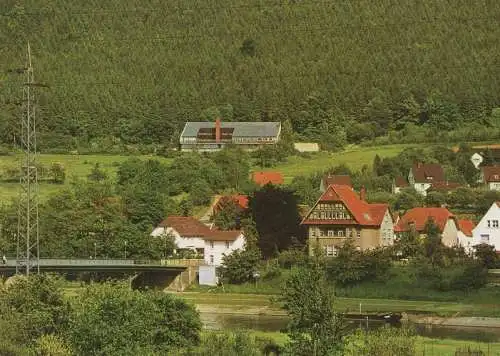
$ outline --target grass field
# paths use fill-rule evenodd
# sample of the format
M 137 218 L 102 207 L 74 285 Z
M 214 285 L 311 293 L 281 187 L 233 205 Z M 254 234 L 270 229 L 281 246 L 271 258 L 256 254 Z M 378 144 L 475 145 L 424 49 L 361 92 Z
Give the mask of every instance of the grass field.
M 371 147 L 352 147 L 340 152 L 330 153 L 332 152 L 322 152 L 311 154 L 310 158 L 296 156 L 290 157 L 286 163 L 280 164 L 271 169 L 281 172 L 284 175 L 285 183 L 289 183 L 295 176 L 311 174 L 317 171 L 321 171 L 336 165 L 345 164 L 354 170 L 358 170 L 364 165 L 371 166 L 374 158 L 377 154 L 381 157 L 392 157 L 396 155 L 406 148 L 411 147 L 416 145 L 394 145 Z
M 285 182 L 289 183 L 296 176 L 309 174 L 336 165 L 345 164 L 354 169 L 358 169 L 366 164 L 370 166 L 376 154 L 382 157 L 389 157 L 394 156 L 410 145 L 392 145 L 388 146 L 368 147 L 352 147 L 342 152 L 335 153 L 323 152 L 312 154 L 310 158 L 294 156 L 289 158 L 287 162 L 271 169 L 282 172 L 285 178 Z M 42 200 L 61 189 L 69 184 L 73 178 L 86 178 L 96 163 L 113 178 L 116 173 L 117 165 L 131 157 L 127 155 L 81 155 L 59 154 L 41 154 L 38 161 L 48 168 L 53 163 L 61 163 L 66 169 L 66 183 L 62 185 L 52 184 L 44 182 L 40 183 L 40 195 Z M 19 184 L 2 182 L 0 186 L 0 202 L 6 202 L 17 196 L 19 192 Z M 16 155 L 0 156 L 0 172 L 8 167 L 19 167 L 23 156 L 17 153 Z M 171 159 L 155 156 L 154 158 L 169 163 Z M 152 158 L 154 156 L 139 156 L 143 159 Z
M 41 154 L 38 161 L 43 165 L 47 167 L 54 163 L 60 163 L 65 167 L 66 175 L 66 184 L 60 185 L 43 182 L 39 185 L 40 196 L 42 200 L 68 185 L 75 178 L 86 178 L 89 174 L 96 163 L 113 179 L 116 174 L 117 166 L 122 162 L 132 157 L 125 155 L 81 155 L 59 154 Z M 0 185 L 0 202 L 8 201 L 19 194 L 19 183 L 8 183 L 2 182 Z M 15 155 L 3 156 L 0 157 L 0 171 L 7 167 L 19 167 L 23 158 L 19 153 Z M 169 162 L 172 160 L 161 157 L 153 157 L 165 162 Z M 138 156 L 142 159 L 152 158 L 152 156 Z

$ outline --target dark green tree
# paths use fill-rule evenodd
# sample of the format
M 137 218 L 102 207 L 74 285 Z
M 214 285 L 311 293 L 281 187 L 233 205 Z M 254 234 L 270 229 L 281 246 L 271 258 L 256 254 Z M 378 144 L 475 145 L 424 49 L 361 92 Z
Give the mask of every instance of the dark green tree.
M 191 306 L 169 294 L 160 293 L 131 291 L 127 285 L 106 283 L 106 284 L 90 286 L 78 297 L 69 327 L 66 333 L 77 354 L 88 355 L 109 355 L 166 354 L 180 346 L 188 346 L 198 343 L 201 324 L 197 311 Z
M 305 240 L 305 229 L 300 225 L 301 219 L 297 205 L 297 199 L 292 191 L 286 188 L 277 187 L 272 185 L 266 185 L 260 190 L 255 192 L 254 196 L 250 197 L 249 206 L 250 212 L 256 225 L 259 236 L 258 246 L 261 250 L 264 257 L 266 258 L 274 255 L 290 246 L 294 238 L 303 243 Z
M 219 269 L 219 272 L 223 280 L 229 283 L 236 284 L 240 284 L 254 280 L 254 273 L 258 272 L 258 268 L 262 257 L 260 251 L 255 248 L 250 248 L 243 250 L 237 250 L 228 255 L 223 255 L 222 264 Z
M 309 266 L 292 270 L 289 278 L 285 281 L 280 299 L 290 318 L 288 326 L 288 334 L 291 340 L 286 349 L 292 354 L 300 356 L 321 355 L 337 355 L 342 348 L 342 339 L 345 333 L 342 317 L 336 313 L 333 307 L 334 299 L 332 288 L 326 280 L 324 271 L 320 265 L 312 262 Z

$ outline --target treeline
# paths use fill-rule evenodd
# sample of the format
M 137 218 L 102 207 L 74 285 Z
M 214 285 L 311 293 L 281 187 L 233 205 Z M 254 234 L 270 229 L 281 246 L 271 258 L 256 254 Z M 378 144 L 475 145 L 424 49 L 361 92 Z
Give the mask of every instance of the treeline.
M 227 121 L 289 120 L 300 138 L 322 142 L 326 148 L 337 148 L 346 143 L 385 137 L 382 141 L 402 141 L 484 139 L 497 138 L 500 114 L 492 109 L 500 106 L 498 88 L 500 73 L 495 55 L 500 51 L 498 19 L 500 8 L 499 2 L 437 1 L 416 2 L 407 0 L 401 2 L 358 0 L 354 2 L 296 1 L 189 1 L 167 2 L 136 0 L 89 1 L 85 2 L 54 0 L 49 8 L 41 2 L 5 0 L 0 6 L 0 41 L 2 45 L 0 62 L 0 144 L 19 142 L 20 85 L 24 81 L 14 71 L 24 64 L 27 40 L 31 42 L 36 81 L 50 86 L 37 90 L 40 125 L 39 145 L 42 150 L 77 150 L 81 152 L 105 152 L 125 150 L 131 145 L 174 145 L 184 122 L 188 120 L 212 120 L 219 115 Z

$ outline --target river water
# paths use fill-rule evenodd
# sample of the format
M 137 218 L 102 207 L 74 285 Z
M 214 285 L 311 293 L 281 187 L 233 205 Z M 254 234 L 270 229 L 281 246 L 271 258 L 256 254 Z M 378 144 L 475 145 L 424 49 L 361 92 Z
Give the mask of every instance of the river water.
M 219 313 L 201 312 L 200 315 L 205 328 L 218 330 L 223 329 L 249 329 L 263 331 L 284 331 L 286 327 L 288 320 L 287 316 L 281 315 L 255 315 L 239 314 Z M 461 340 L 465 340 L 487 342 L 500 342 L 500 328 L 472 327 L 456 327 L 436 325 L 410 324 L 418 335 L 434 338 L 447 338 Z M 347 321 L 353 328 L 374 329 L 385 324 L 384 322 L 374 321 Z

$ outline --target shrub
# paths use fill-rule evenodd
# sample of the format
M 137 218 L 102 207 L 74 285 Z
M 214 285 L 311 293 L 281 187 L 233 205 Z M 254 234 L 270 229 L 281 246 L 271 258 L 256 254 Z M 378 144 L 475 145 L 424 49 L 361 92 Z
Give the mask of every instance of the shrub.
M 292 249 L 285 250 L 279 253 L 278 258 L 278 263 L 280 267 L 284 268 L 289 269 L 295 266 L 300 266 L 306 264 L 308 260 L 308 256 L 302 249 L 290 248 Z
M 260 250 L 255 248 L 243 251 L 239 250 L 233 252 L 229 255 L 223 257 L 222 264 L 219 270 L 219 272 L 223 280 L 229 283 L 240 284 L 250 281 L 254 279 L 254 273 L 258 271 L 258 265 L 261 259 L 261 255 Z

